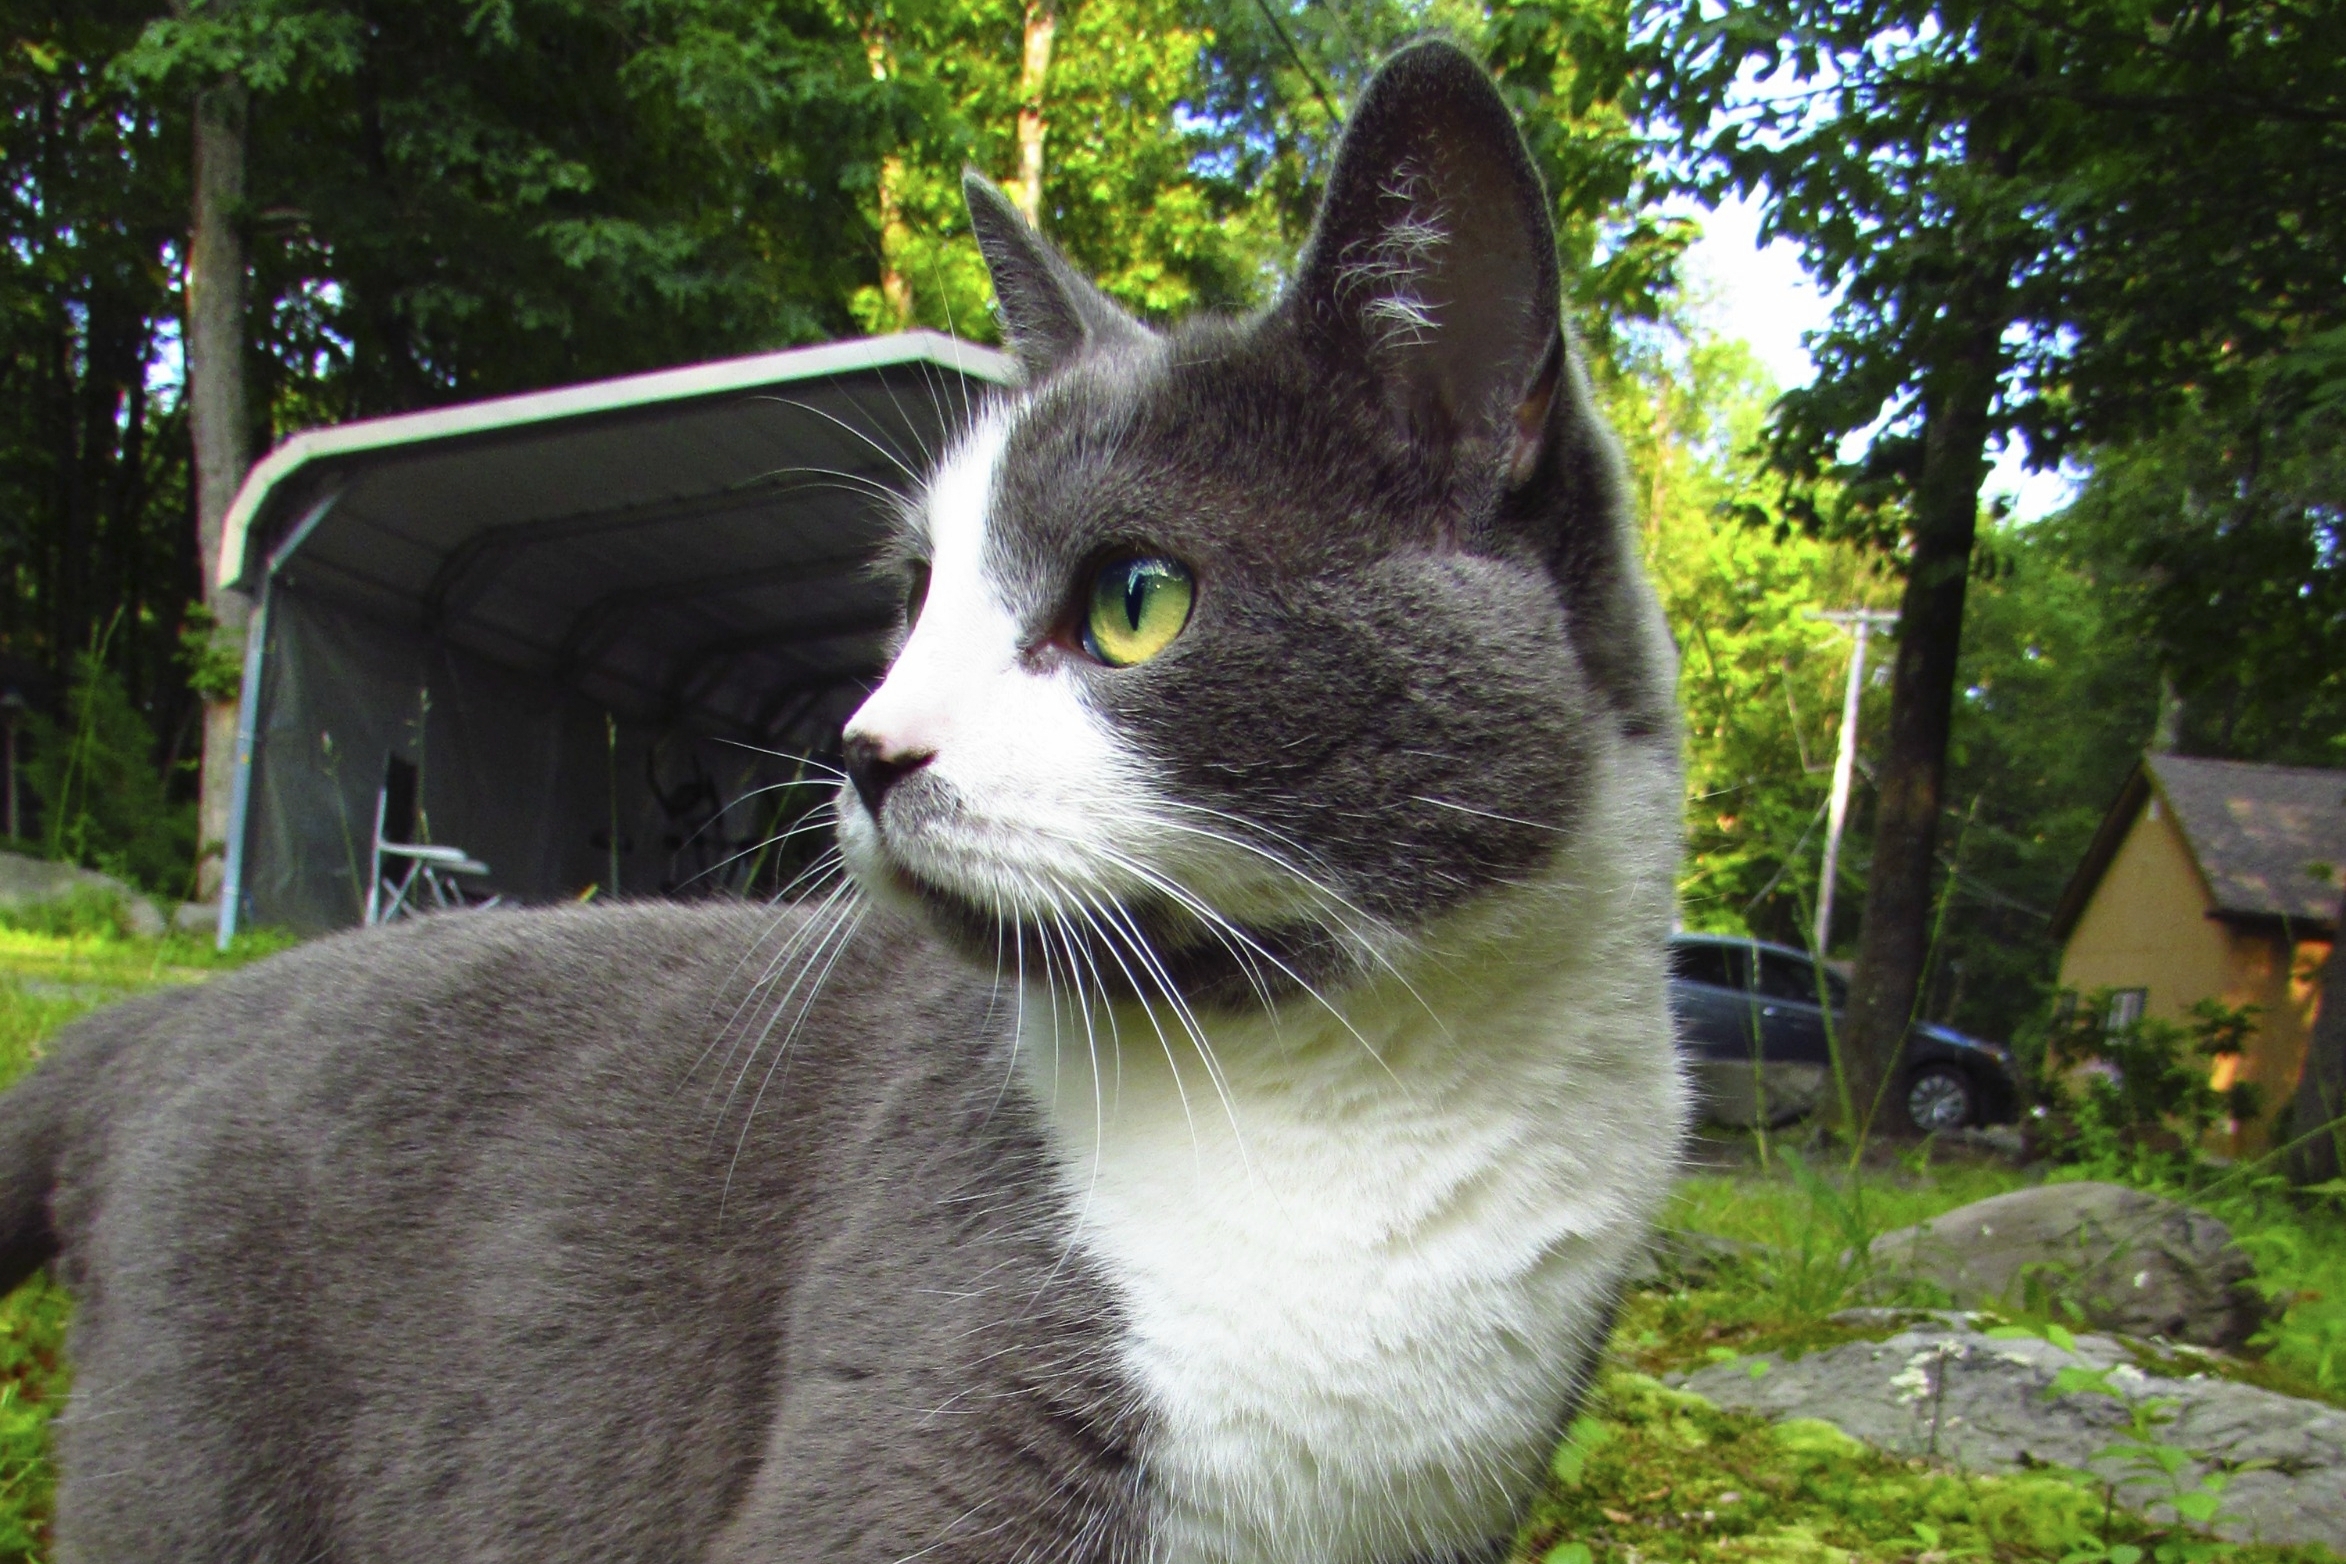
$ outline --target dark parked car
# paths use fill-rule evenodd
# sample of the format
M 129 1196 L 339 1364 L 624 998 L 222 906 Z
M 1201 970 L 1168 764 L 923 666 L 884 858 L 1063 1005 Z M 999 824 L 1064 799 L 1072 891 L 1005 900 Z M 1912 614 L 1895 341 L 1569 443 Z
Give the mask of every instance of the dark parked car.
M 1819 967 L 1801 950 L 1743 938 L 1686 933 L 1672 936 L 1670 998 L 1680 1037 L 1710 1116 L 1733 1124 L 1782 1123 L 1811 1110 L 1832 1089 L 1826 1016 L 1819 992 L 1829 994 L 1836 1029 L 1848 1000 L 1841 975 Z M 1909 1033 L 1889 1105 L 1926 1133 L 2007 1120 L 2015 1116 L 2018 1098 L 2007 1049 L 1934 1024 L 1918 1023 Z

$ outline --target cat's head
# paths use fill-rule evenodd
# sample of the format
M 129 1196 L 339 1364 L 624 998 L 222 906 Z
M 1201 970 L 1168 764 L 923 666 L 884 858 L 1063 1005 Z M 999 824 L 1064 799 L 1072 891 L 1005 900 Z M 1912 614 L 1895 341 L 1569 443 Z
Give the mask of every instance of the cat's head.
M 1534 880 L 1589 827 L 1602 758 L 1622 746 L 1673 746 L 1670 653 L 1632 554 L 1612 453 L 1563 327 L 1548 202 L 1517 128 L 1481 67 L 1452 46 L 1429 42 L 1395 56 L 1360 98 L 1294 282 L 1262 315 L 1149 332 L 1086 282 L 982 179 L 968 180 L 969 208 L 1027 390 L 986 410 L 910 506 L 900 546 L 907 631 L 886 679 L 848 724 L 839 834 L 851 870 L 868 889 L 919 906 L 982 960 L 1070 966 L 1088 984 L 1212 1002 L 1385 964 L 1435 918 L 1505 886 Z

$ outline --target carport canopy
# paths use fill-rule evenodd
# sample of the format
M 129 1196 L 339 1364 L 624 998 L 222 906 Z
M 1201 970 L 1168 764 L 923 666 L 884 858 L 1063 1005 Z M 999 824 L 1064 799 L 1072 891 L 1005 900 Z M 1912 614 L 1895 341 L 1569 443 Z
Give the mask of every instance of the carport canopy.
M 597 889 L 676 891 L 692 869 L 708 889 L 740 878 L 707 866 L 745 823 L 710 823 L 774 780 L 783 756 L 822 747 L 876 672 L 897 610 L 893 588 L 867 569 L 894 506 L 986 396 L 1015 377 L 1005 356 L 932 332 L 911 332 L 750 357 L 317 430 L 289 439 L 251 472 L 226 519 L 219 575 L 257 600 L 247 652 L 221 921 L 223 941 L 249 917 L 310 932 L 357 919 L 372 872 L 365 862 L 387 764 L 421 773 L 419 829 L 488 862 L 497 893 L 537 901 Z

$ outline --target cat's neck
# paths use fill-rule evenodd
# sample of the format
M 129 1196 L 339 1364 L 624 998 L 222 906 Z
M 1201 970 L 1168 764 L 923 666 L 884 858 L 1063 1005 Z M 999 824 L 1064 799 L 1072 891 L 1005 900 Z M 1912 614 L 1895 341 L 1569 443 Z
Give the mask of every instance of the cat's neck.
M 1120 1357 L 1159 1430 L 1144 1455 L 1161 1510 L 1159 1558 L 1178 1564 L 1353 1564 L 1462 1555 L 1505 1533 L 1602 1334 L 1615 1279 L 1667 1188 L 1685 1103 L 1668 1035 L 1661 961 L 1670 891 L 1669 811 L 1650 808 L 1650 841 L 1626 808 L 1537 882 L 1487 897 L 1379 975 L 1320 1001 L 1301 995 L 1264 1014 L 1091 1013 L 1028 993 L 1019 1025 L 1024 1084 L 1043 1114 L 1078 1246 L 1118 1299 L 1125 1324 Z
M 1544 1121 L 1543 1140 L 1561 1141 L 1550 1114 L 1594 1072 L 1613 1070 L 1623 1053 L 1668 1054 L 1664 1022 L 1648 1012 L 1663 986 L 1659 963 L 1671 905 L 1674 843 L 1654 838 L 1652 792 L 1670 785 L 1667 772 L 1615 756 L 1615 774 L 1578 840 L 1536 881 L 1506 888 L 1430 927 L 1418 944 L 1382 953 L 1367 976 L 1339 988 L 1290 994 L 1274 1006 L 1199 1010 L 1167 1001 L 1082 1004 L 1064 989 L 1029 981 L 1019 1003 L 1019 1071 L 1068 1167 L 1098 1163 L 1105 1141 L 1179 1133 L 1197 1156 L 1246 1158 L 1250 1122 L 1340 1134 L 1361 1122 Z

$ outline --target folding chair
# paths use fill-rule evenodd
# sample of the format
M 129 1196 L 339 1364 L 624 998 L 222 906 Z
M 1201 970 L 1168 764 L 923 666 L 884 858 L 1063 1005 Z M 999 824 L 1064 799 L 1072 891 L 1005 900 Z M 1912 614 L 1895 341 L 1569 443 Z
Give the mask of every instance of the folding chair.
M 365 919 L 369 927 L 427 911 L 493 907 L 501 898 L 494 895 L 475 900 L 457 878 L 487 876 L 490 868 L 458 848 L 416 842 L 418 768 L 394 755 L 387 759 L 383 783 L 378 792 L 371 856 L 371 876 Z

